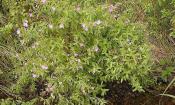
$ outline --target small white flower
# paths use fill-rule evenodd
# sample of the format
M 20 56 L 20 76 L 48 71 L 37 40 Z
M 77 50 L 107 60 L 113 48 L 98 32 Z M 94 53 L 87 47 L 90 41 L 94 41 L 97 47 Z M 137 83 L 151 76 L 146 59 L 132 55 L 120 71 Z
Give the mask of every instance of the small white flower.
M 84 28 L 85 31 L 89 31 L 88 30 L 87 26 L 86 28 Z
M 59 82 L 59 85 L 62 85 L 62 82 Z
M 19 76 L 15 75 L 15 79 L 19 78 L 17 77 Z
M 16 57 L 19 58 L 19 54 L 16 54 Z
M 25 67 L 27 64 L 28 63 L 24 63 Z
M 87 26 L 84 24 L 81 25 L 83 29 L 84 28 Z
M 34 44 L 38 46 L 40 44 L 37 42 Z
M 80 43 L 80 47 L 84 47 L 84 44 L 82 43 Z
M 45 70 L 49 69 L 47 68 L 49 67 L 45 65 L 41 65 L 41 68 Z
M 88 31 L 88 27 L 84 24 L 81 25 L 84 30 L 87 31 Z
M 32 74 L 33 79 L 34 78 L 37 78 L 39 76 L 35 74 Z
M 76 61 L 79 63 L 82 61 L 79 59 Z
M 96 23 L 98 24 L 96 25 L 98 25 L 102 23 L 99 19 Z
M 51 29 L 53 29 L 53 25 L 51 24 L 50 24 L 47 26 Z
M 53 92 L 54 88 L 55 87 L 51 84 L 47 84 L 47 86 L 45 90 L 50 93 L 51 92 Z
M 94 51 L 97 52 L 99 51 L 99 47 L 97 45 L 95 48 L 94 46 Z
M 125 22 L 125 24 L 131 23 L 130 22 L 130 20 L 128 18 Z
M 21 33 L 20 30 L 21 29 L 17 29 L 16 33 L 19 35 Z
M 26 20 L 24 20 L 23 25 L 26 29 L 28 26 L 28 21 Z
M 25 42 L 24 40 L 20 40 L 20 42 L 23 46 Z
M 55 11 L 57 9 L 54 7 L 52 7 L 52 10 Z
M 118 14 L 114 15 L 112 16 L 117 19 L 120 15 Z
M 129 39 L 127 39 L 128 44 L 131 45 L 132 43 L 133 42 Z
M 36 48 L 36 45 L 32 45 L 32 48 Z
M 80 8 L 81 9 L 79 5 L 76 7 L 76 11 L 79 12 L 80 12 Z
M 76 60 L 79 64 L 81 61 L 80 59 L 76 59 Z
M 59 26 L 60 29 L 63 29 L 64 28 L 64 24 L 62 22 Z
M 39 44 L 37 42 L 33 44 L 32 47 L 32 48 L 36 48 Z
M 76 57 L 79 55 L 76 53 L 73 55 Z
M 100 20 L 98 20 L 94 22 L 94 26 L 99 25 L 103 22 Z

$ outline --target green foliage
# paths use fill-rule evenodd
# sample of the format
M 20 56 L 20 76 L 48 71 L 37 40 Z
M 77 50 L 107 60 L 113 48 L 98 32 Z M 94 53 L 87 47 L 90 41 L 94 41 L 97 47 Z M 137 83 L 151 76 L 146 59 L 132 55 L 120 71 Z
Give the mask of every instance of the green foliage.
M 107 91 L 104 87 L 106 82 L 118 80 L 119 82 L 128 81 L 132 86 L 134 91 L 143 91 L 143 87 L 149 85 L 148 75 L 151 69 L 150 50 L 146 38 L 146 29 L 143 24 L 131 21 L 134 12 L 123 4 L 118 2 L 113 6 L 106 2 L 91 0 L 82 1 L 78 0 L 68 0 L 58 1 L 56 0 L 40 1 L 33 0 L 31 1 L 26 0 L 24 1 L 6 0 L 2 2 L 4 12 L 2 12 L 0 16 L 6 18 L 6 23 L 0 22 L 0 34 L 1 32 L 0 41 L 1 39 L 0 45 L 4 46 L 3 52 L 5 52 L 8 48 L 11 53 L 6 56 L 9 61 L 2 60 L 7 66 L 10 60 L 10 71 L 8 71 L 11 75 L 10 79 L 13 80 L 8 86 L 14 94 L 17 94 L 21 96 L 22 100 L 1 100 L 1 103 L 15 104 L 16 103 L 27 105 L 36 104 L 39 102 L 47 105 L 51 104 L 66 105 L 72 104 L 79 105 L 102 105 L 106 103 L 104 99 L 99 97 L 103 97 Z M 7 70 L 1 69 L 2 73 Z
M 168 67 L 165 69 L 166 70 L 162 72 L 162 77 L 166 78 L 170 76 L 174 69 L 174 67 Z
M 144 1 L 143 5 L 145 6 L 145 10 L 147 17 L 147 21 L 149 22 L 150 28 L 153 31 L 155 31 L 159 33 L 167 33 L 167 34 L 171 32 L 172 28 L 172 24 L 171 22 L 174 16 L 174 3 L 173 5 L 174 0 L 159 0 L 155 1 L 148 0 Z
M 174 51 L 175 47 L 174 48 L 175 43 L 174 36 L 175 36 L 174 31 L 175 27 L 174 26 L 174 19 L 175 13 L 174 8 L 175 10 L 175 4 L 174 0 L 153 0 L 155 1 L 149 0 L 144 0 L 143 4 L 145 11 L 146 15 L 146 19 L 145 19 L 148 23 L 149 28 L 148 26 L 150 37 L 151 43 L 159 49 L 162 54 L 161 53 L 160 55 L 158 51 L 152 52 L 154 53 L 158 53 L 156 57 L 158 58 L 158 64 L 156 64 L 156 68 L 155 69 L 162 72 L 162 77 L 165 78 L 169 77 L 175 68 L 174 66 L 175 62 L 175 54 L 174 56 L 175 50 Z M 159 59 L 159 54 L 160 56 L 160 58 Z

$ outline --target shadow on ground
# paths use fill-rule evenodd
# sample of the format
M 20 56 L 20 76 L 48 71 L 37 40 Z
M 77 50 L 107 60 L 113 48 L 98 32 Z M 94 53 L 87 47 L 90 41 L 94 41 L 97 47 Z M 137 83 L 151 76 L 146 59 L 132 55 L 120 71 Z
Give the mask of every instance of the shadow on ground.
M 159 94 L 163 93 L 164 89 L 166 88 L 167 84 L 163 84 L 153 88 L 152 87 L 148 88 L 145 92 L 141 93 L 136 92 L 132 92 L 132 89 L 130 85 L 129 85 L 125 82 L 121 84 L 119 84 L 116 82 L 111 82 L 113 83 L 108 83 L 107 88 L 110 89 L 105 98 L 108 100 L 108 104 L 106 105 L 175 105 L 175 99 L 174 99 L 167 97 L 161 97 Z M 171 87 L 168 91 L 167 93 L 174 95 L 175 95 L 175 87 Z

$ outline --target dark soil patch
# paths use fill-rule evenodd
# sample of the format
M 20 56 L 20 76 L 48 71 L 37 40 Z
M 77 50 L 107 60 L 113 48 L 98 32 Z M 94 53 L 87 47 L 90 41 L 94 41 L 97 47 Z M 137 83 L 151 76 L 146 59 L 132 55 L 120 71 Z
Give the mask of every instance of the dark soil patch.
M 168 97 L 164 97 L 160 96 L 161 92 L 162 94 L 165 88 L 166 88 L 167 84 L 162 84 L 160 87 L 160 85 L 153 88 L 149 88 L 143 92 L 142 93 L 136 92 L 132 92 L 132 87 L 126 82 L 120 84 L 116 82 L 111 82 L 113 83 L 108 83 L 107 87 L 109 90 L 105 98 L 108 100 L 108 104 L 106 105 L 175 105 L 175 99 L 173 99 Z M 171 87 L 168 91 L 167 93 L 174 95 L 175 95 L 175 87 Z

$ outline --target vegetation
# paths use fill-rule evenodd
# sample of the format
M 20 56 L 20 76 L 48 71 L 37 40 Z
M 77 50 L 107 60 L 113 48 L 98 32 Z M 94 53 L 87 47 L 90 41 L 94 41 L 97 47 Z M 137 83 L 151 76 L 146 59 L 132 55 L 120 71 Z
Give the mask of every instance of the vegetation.
M 133 91 L 143 92 L 149 86 L 157 85 L 155 81 L 157 78 L 156 74 L 161 73 L 162 78 L 166 79 L 173 74 L 174 66 L 174 43 L 175 34 L 174 27 L 175 20 L 174 13 L 175 0 L 169 0 L 98 0 L 26 0 L 0 0 L 0 99 L 1 105 L 86 105 L 103 105 L 108 102 L 104 98 L 108 89 L 105 87 L 108 82 L 116 81 L 120 83 L 127 81 L 132 87 Z

